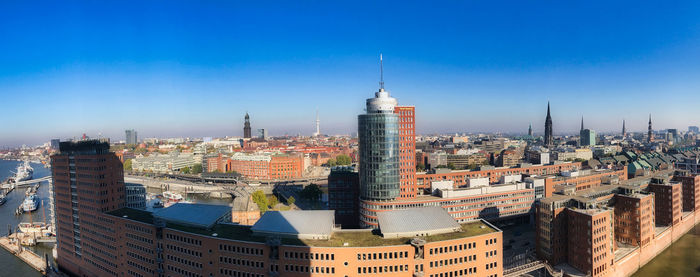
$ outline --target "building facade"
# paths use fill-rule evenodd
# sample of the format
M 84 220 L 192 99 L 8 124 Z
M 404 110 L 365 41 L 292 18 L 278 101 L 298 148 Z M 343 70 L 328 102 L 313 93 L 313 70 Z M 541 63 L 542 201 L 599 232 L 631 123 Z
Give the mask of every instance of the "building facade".
M 367 113 L 358 116 L 359 167 L 359 172 L 361 196 L 363 199 L 384 201 L 393 200 L 400 196 L 400 182 L 399 131 L 399 116 L 394 111 L 397 104 L 396 99 L 389 96 L 389 92 L 381 88 L 375 94 L 375 98 L 366 99 Z
M 105 216 L 105 212 L 125 207 L 125 188 L 122 164 L 114 154 L 109 152 L 109 143 L 93 140 L 76 142 L 60 142 L 60 153 L 51 156 L 52 174 L 54 185 L 54 196 L 57 227 L 57 262 L 60 269 L 79 276 L 120 276 L 119 250 L 116 245 L 118 241 L 117 227 L 113 218 Z
M 138 144 L 138 142 L 137 131 L 136 131 L 132 129 L 130 130 L 126 130 L 125 133 L 125 140 L 127 145 L 131 145 Z
M 400 198 L 407 199 L 415 197 L 420 192 L 416 184 L 416 170 L 415 157 L 416 153 L 415 138 L 415 107 L 409 106 L 396 106 L 394 112 L 394 113 L 398 115 L 399 145 L 399 166 Z
M 328 178 L 328 209 L 334 211 L 336 224 L 340 224 L 344 228 L 350 229 L 359 227 L 359 200 L 360 196 L 359 187 L 359 176 L 353 167 L 333 167 Z

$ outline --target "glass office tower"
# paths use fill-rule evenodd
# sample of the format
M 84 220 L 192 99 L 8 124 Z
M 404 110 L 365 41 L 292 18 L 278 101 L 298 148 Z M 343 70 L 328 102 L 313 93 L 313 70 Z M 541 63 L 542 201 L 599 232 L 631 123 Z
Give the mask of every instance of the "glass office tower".
M 398 128 L 399 116 L 393 112 L 397 103 L 396 99 L 389 96 L 389 92 L 380 87 L 374 98 L 367 99 L 367 113 L 358 116 L 359 156 L 359 171 L 361 198 L 366 200 L 385 201 L 393 200 L 399 197 L 400 190 L 399 167 L 399 137 Z

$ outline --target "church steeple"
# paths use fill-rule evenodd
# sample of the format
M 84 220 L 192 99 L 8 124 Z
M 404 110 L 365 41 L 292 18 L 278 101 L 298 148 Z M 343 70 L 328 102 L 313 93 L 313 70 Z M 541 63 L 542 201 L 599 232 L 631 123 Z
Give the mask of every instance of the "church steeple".
M 625 136 L 626 138 L 626 133 L 625 120 L 623 119 L 622 134 L 623 139 Z
M 532 132 L 532 125 L 531 123 L 529 124 L 528 135 L 530 137 L 532 137 L 533 133 Z
M 647 142 L 653 142 L 654 138 L 653 137 L 652 120 L 651 114 L 649 114 L 648 131 L 648 135 Z
M 552 120 L 550 110 L 550 104 L 548 101 L 547 113 L 545 123 L 545 129 L 544 144 L 547 146 L 552 146 L 554 143 L 553 139 Z

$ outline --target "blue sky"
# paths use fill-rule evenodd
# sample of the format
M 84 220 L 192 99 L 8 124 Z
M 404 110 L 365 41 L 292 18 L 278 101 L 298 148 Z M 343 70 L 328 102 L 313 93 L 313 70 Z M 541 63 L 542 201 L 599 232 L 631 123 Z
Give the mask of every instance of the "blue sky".
M 525 131 L 531 121 L 536 132 L 542 132 L 547 100 L 551 101 L 555 133 L 576 131 L 583 115 L 587 126 L 601 132 L 619 130 L 624 117 L 630 130 L 644 130 L 649 112 L 653 114 L 656 129 L 700 125 L 700 1 L 662 1 L 655 3 L 632 1 L 479 1 L 412 2 L 266 1 L 123 1 L 107 4 L 100 1 L 52 2 L 1 1 L 0 8 L 0 146 L 41 143 L 53 137 L 68 138 L 84 133 L 124 139 L 123 129 L 135 128 L 141 137 L 210 136 L 242 135 L 243 114 L 250 112 L 253 128 L 266 128 L 274 135 L 312 133 L 317 107 L 320 111 L 322 132 L 330 134 L 350 134 L 356 130 L 356 115 L 363 112 L 364 102 L 378 87 L 378 54 L 383 52 L 386 88 L 404 105 L 416 105 L 418 133 L 500 131 Z

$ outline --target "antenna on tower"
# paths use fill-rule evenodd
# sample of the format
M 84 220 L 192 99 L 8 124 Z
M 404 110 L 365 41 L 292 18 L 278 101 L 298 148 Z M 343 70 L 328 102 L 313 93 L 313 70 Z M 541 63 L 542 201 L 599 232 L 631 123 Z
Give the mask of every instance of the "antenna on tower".
M 382 53 L 380 53 L 380 89 L 384 89 L 383 72 L 383 64 Z

